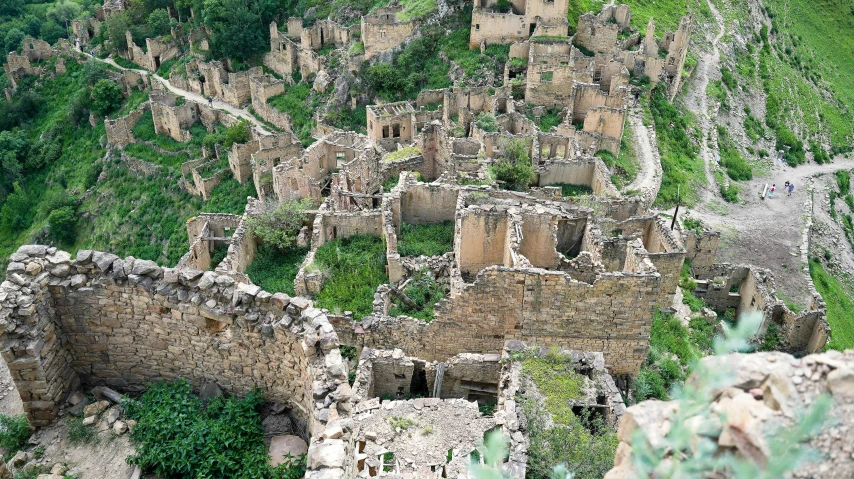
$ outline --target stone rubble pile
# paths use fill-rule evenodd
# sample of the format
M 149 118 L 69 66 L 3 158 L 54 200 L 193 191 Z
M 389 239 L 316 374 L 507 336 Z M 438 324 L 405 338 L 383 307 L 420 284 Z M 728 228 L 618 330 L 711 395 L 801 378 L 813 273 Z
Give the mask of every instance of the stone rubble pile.
M 714 356 L 703 359 L 700 368 L 705 367 L 707 371 L 730 371 L 725 384 L 714 391 L 710 408 L 712 416 L 692 416 L 685 421 L 696 432 L 717 442 L 717 453 L 730 452 L 764 466 L 776 458 L 770 455 L 769 443 L 779 429 L 792 426 L 821 395 L 830 395 L 833 402 L 822 431 L 808 444 L 822 455 L 818 461 L 803 465 L 794 471 L 792 478 L 844 479 L 854 477 L 854 349 L 843 352 L 834 351 L 798 358 L 779 352 Z M 620 423 L 618 435 L 620 440 L 615 459 L 615 467 L 606 475 L 606 479 L 631 479 L 640 477 L 633 467 L 633 450 L 639 437 L 653 448 L 661 448 L 681 405 L 676 401 L 665 402 L 651 400 L 640 403 L 628 408 Z M 695 384 L 702 379 L 695 374 L 688 378 L 688 384 Z M 662 464 L 666 465 L 673 459 L 667 456 Z

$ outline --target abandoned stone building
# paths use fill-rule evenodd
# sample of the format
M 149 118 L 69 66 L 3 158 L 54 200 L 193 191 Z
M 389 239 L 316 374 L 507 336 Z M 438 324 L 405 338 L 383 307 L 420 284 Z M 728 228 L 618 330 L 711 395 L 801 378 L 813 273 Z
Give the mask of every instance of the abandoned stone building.
M 525 478 L 529 440 L 521 401 L 538 388 L 523 372 L 526 361 L 547 356 L 578 376 L 581 393 L 567 405 L 574 411 L 590 412 L 614 427 L 626 413 L 623 397 L 647 357 L 654 312 L 673 307 L 685 261 L 690 260 L 697 294 L 715 311 L 760 312 L 764 319 L 759 336 L 775 324 L 785 350 L 798 355 L 822 350 L 829 337 L 824 305 L 817 293 L 806 311 L 793 312 L 776 295 L 770 273 L 754 266 L 715 264 L 720 235 L 674 227 L 651 209 L 659 184 L 626 195 L 611 182 L 613 172 L 595 153 L 604 150 L 619 154 L 631 78 L 645 75 L 678 90 L 692 18 L 684 17 L 678 30 L 657 41 L 651 22 L 643 39 L 629 27 L 631 13 L 626 5 L 607 6 L 597 15 L 582 15 L 574 38 L 567 38 L 566 1 L 511 2 L 510 12 L 495 12 L 497 1 L 477 1 L 472 18 L 472 44 L 511 43 L 510 58 L 523 59 L 522 68 L 507 66 L 502 87 L 456 87 L 422 91 L 414 101 L 366 105 L 366 135 L 318 124 L 310 144 L 297 139 L 291 118 L 268 102 L 291 84 L 293 72 L 307 76 L 328 68 L 319 49 L 364 43 L 363 61 L 383 56 L 417 31 L 416 23 L 397 21 L 398 9 L 379 9 L 349 27 L 325 20 L 304 28 L 300 19 L 289 19 L 285 35 L 271 24 L 271 49 L 263 64 L 286 79 L 265 75 L 260 67 L 235 73 L 227 62 L 190 61 L 169 77 L 174 86 L 240 107 L 251 104 L 254 112 L 281 132 L 251 127 L 245 142 L 207 150 L 181 165 L 181 186 L 206 199 L 228 171 L 241 184 L 253 181 L 258 198 L 248 198 L 243 215 L 204 213 L 187 220 L 188 250 L 175 267 L 83 249 L 75 256 L 52 247 L 27 244 L 13 254 L 0 290 L 0 346 L 31 423 L 40 427 L 55 421 L 69 394 L 84 386 L 108 386 L 134 394 L 153 381 L 186 378 L 197 388 L 212 380 L 231 395 L 259 388 L 265 400 L 283 405 L 308 451 L 308 478 L 395 477 L 461 477 L 471 461 L 482 457 L 484 432 L 501 429 L 511 443 L 504 469 L 514 479 Z M 229 113 L 176 96 L 145 75 L 127 70 L 115 76 L 127 96 L 135 89 L 151 88 L 149 99 L 124 117 L 104 120 L 108 145 L 118 149 L 137 141 L 132 130 L 149 112 L 155 133 L 186 143 L 199 122 L 209 131 L 239 121 Z M 385 282 L 373 286 L 369 313 L 315 307 L 315 299 L 334 278 L 316 263 L 319 250 L 327 243 L 361 235 L 381 240 Z M 275 204 L 296 199 L 312 200 L 295 243 L 306 251 L 293 281 L 294 295 L 262 290 L 247 273 L 264 245 L 248 224 Z M 503 190 L 490 173 L 511 140 L 522 145 L 535 173 L 527 193 Z M 453 240 L 441 255 L 407 255 L 404 248 L 408 227 L 448 224 Z M 431 321 L 399 313 L 406 286 L 426 276 L 441 287 L 444 296 L 433 304 Z M 128 35 L 129 58 L 151 72 L 180 53 L 181 34 L 168 41 L 147 38 L 145 51 Z M 57 55 L 56 48 L 30 41 L 21 55 L 11 54 L 5 68 L 10 79 L 41 72 L 37 63 Z M 563 123 L 547 132 L 539 127 L 541 116 L 556 109 Z M 90 30 L 82 23 L 74 28 L 81 41 Z M 565 186 L 582 188 L 583 195 L 563 193 Z M 204 32 L 186 35 L 191 42 L 202 41 Z M 512 82 L 523 82 L 521 97 Z M 483 415 L 480 405 L 496 409 Z

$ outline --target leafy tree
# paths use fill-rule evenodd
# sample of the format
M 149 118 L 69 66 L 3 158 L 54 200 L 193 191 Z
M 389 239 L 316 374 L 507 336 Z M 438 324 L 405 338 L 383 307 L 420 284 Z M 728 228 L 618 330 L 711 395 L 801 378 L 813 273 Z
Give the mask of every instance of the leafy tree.
M 22 164 L 27 155 L 29 147 L 27 140 L 26 133 L 22 130 L 18 130 L 14 132 L 10 131 L 0 132 L 0 164 L 2 167 L 3 180 L 4 186 L 10 186 L 20 178 L 23 168 Z
M 28 35 L 35 37 L 38 37 L 42 26 L 42 22 L 38 17 L 29 14 L 24 16 L 21 20 L 21 24 L 25 33 Z
M 93 86 L 91 95 L 92 101 L 91 107 L 92 111 L 99 115 L 105 115 L 117 109 L 121 105 L 123 97 L 121 87 L 116 83 L 105 79 L 101 79 Z
M 19 15 L 22 11 L 23 3 L 19 0 L 0 0 L 0 15 L 12 17 Z
M 58 24 L 64 25 L 81 15 L 82 7 L 77 3 L 67 0 L 58 0 L 55 4 L 47 10 L 45 15 L 48 20 L 52 20 Z
M 211 51 L 215 56 L 234 58 L 240 60 L 244 60 L 267 49 L 269 41 L 267 27 L 277 12 L 278 4 L 277 0 L 204 0 L 204 19 L 205 23 L 211 31 Z
M 72 206 L 64 206 L 51 212 L 48 217 L 48 235 L 54 240 L 63 243 L 72 243 L 75 237 L 75 230 L 77 222 L 77 215 Z
M 25 36 L 24 32 L 17 28 L 11 28 L 6 34 L 4 39 L 5 51 L 9 52 L 18 50 Z
M 312 203 L 310 199 L 284 201 L 277 205 L 268 205 L 259 215 L 250 217 L 247 221 L 250 233 L 259 238 L 265 243 L 280 249 L 284 250 L 295 245 L 297 236 L 306 218 L 305 210 L 311 207 Z
M 164 35 L 170 32 L 170 19 L 166 10 L 164 9 L 156 9 L 148 16 L 148 26 L 150 34 L 156 36 Z
M 518 191 L 525 190 L 533 179 L 535 175 L 528 152 L 528 146 L 523 140 L 515 139 L 508 139 L 501 142 L 501 156 L 491 168 L 491 172 L 494 178 L 501 183 L 503 188 Z
M 101 26 L 105 39 L 109 45 L 109 49 L 114 53 L 121 53 L 127 51 L 126 33 L 129 29 L 131 25 L 130 19 L 127 12 L 119 12 L 111 15 Z
M 39 38 L 51 44 L 55 44 L 60 38 L 65 38 L 67 32 L 64 27 L 53 21 L 47 21 L 42 23 L 38 34 Z
M 13 192 L 7 196 L 5 202 L 0 210 L 0 228 L 7 233 L 16 233 L 29 226 L 32 219 L 31 210 L 33 203 L 24 190 L 20 186 L 16 181 L 13 186 Z

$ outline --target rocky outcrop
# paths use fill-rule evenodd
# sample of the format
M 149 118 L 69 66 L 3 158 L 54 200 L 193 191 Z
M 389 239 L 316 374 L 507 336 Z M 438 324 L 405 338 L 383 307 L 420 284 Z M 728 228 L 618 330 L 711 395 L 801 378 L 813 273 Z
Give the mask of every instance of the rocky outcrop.
M 703 437 L 710 439 L 716 456 L 725 453 L 732 453 L 764 468 L 773 461 L 780 461 L 781 457 L 773 455 L 771 444 L 800 419 L 821 396 L 829 395 L 832 401 L 821 432 L 811 438 L 809 445 L 820 453 L 815 462 L 800 465 L 790 476 L 796 478 L 842 479 L 854 476 L 854 349 L 843 352 L 833 351 L 812 355 L 799 359 L 784 353 L 735 354 L 705 358 L 686 383 L 687 387 L 709 384 L 709 375 L 719 372 L 725 379 L 711 389 L 708 397 L 709 407 L 686 413 L 689 404 L 685 402 L 646 401 L 628 408 L 620 423 L 618 436 L 620 440 L 615 459 L 615 467 L 606 475 L 606 479 L 641 478 L 634 466 L 639 449 L 661 450 L 670 446 L 669 434 L 680 423 L 692 431 L 688 442 L 695 451 Z M 677 458 L 665 451 L 660 467 L 672 467 Z M 716 475 L 712 477 L 730 477 L 725 475 Z

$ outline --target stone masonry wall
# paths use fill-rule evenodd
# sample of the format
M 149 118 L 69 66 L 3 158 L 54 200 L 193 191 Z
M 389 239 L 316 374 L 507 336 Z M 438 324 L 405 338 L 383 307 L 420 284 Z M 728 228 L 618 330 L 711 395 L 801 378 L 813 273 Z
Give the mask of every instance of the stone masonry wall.
M 232 278 L 189 268 L 180 270 L 158 267 L 154 262 L 81 249 L 74 261 L 68 253 L 39 245 L 25 245 L 12 255 L 5 282 L 0 287 L 0 339 L 3 353 L 32 425 L 47 426 L 55 419 L 66 395 L 79 385 L 109 385 L 124 391 L 139 391 L 152 381 L 188 378 L 196 387 L 212 379 L 230 394 L 244 394 L 259 387 L 265 399 L 289 405 L 311 435 L 308 477 L 342 477 L 347 464 L 346 435 L 336 421 L 349 416 L 351 391 L 347 381 L 347 369 L 338 349 L 338 339 L 325 315 L 307 300 L 264 292 L 252 284 L 236 283 Z

